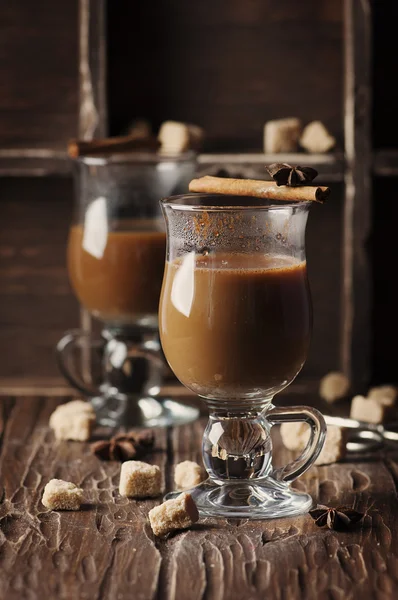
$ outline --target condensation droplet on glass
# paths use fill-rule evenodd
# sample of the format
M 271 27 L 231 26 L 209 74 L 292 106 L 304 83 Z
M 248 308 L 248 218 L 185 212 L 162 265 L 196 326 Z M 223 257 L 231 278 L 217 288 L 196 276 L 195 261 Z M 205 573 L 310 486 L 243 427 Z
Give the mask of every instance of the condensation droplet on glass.
M 277 233 L 276 235 L 276 239 L 279 240 L 281 240 L 282 236 L 281 233 Z

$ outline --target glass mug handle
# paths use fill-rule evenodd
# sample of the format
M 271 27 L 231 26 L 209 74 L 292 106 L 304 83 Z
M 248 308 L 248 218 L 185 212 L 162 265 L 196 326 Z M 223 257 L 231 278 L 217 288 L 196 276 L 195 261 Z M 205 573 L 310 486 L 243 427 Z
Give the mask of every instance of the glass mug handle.
M 85 381 L 83 373 L 79 374 L 77 371 L 70 368 L 70 359 L 74 349 L 78 347 L 89 352 L 93 349 L 97 349 L 103 351 L 106 343 L 105 339 L 93 336 L 91 332 L 85 332 L 77 329 L 66 332 L 56 346 L 56 357 L 59 370 L 69 383 L 83 394 L 89 396 L 94 396 L 100 393 L 99 387 L 91 386 Z M 84 366 L 82 366 L 82 371 L 84 370 Z
M 287 422 L 306 422 L 310 427 L 310 438 L 305 448 L 298 458 L 284 466 L 274 469 L 270 474 L 275 480 L 287 482 L 293 481 L 309 469 L 318 457 L 322 449 L 326 435 L 327 427 L 324 419 L 321 413 L 317 410 L 311 407 L 303 406 L 294 406 L 292 407 L 274 407 L 265 414 L 265 418 L 271 426 Z

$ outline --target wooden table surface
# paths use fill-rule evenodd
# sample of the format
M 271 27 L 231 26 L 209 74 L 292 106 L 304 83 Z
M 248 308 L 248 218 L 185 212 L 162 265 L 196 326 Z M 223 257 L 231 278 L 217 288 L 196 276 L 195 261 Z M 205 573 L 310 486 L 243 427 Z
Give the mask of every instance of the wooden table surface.
M 12 396 L 3 391 L 0 403 L 0 600 L 105 599 L 248 600 L 266 599 L 339 600 L 384 600 L 398 598 L 398 505 L 397 501 L 398 453 L 377 453 L 330 466 L 313 468 L 298 481 L 297 487 L 309 492 L 317 502 L 334 505 L 348 503 L 363 511 L 373 505 L 363 523 L 352 532 L 339 532 L 317 528 L 308 514 L 298 518 L 263 521 L 203 519 L 190 530 L 177 533 L 166 540 L 155 539 L 150 528 L 146 515 L 160 500 L 135 501 L 120 497 L 118 490 L 120 464 L 112 462 L 102 462 L 90 453 L 88 444 L 73 442 L 56 443 L 48 424 L 50 414 L 59 403 L 69 399 L 58 396 Z M 162 468 L 166 489 L 172 489 L 173 464 L 188 459 L 199 460 L 204 418 L 195 423 L 179 428 L 156 431 L 157 451 L 149 458 Z M 84 488 L 87 501 L 80 512 L 50 512 L 41 503 L 43 488 L 52 477 L 70 480 Z M 291 455 L 276 443 L 277 462 L 290 460 Z

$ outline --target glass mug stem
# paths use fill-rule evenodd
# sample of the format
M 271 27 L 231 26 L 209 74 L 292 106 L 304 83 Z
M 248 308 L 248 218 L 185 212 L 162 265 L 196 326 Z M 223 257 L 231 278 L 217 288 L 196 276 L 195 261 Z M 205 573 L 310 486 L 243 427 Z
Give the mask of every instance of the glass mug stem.
M 91 397 L 103 393 L 106 388 L 110 393 L 117 388 L 119 396 L 146 393 L 151 390 L 152 395 L 160 388 L 161 374 L 164 364 L 161 356 L 160 347 L 154 340 L 144 341 L 138 341 L 136 337 L 114 333 L 104 330 L 100 339 L 89 332 L 83 332 L 79 330 L 72 330 L 67 332 L 57 345 L 57 355 L 58 365 L 62 373 L 71 385 L 87 396 Z M 78 348 L 82 350 L 87 349 L 100 351 L 102 358 L 102 366 L 104 373 L 104 379 L 100 385 L 96 386 L 84 380 L 83 376 L 73 367 L 72 354 Z M 92 371 L 89 365 L 88 372 Z
M 322 449 L 326 432 L 326 426 L 323 417 L 316 409 L 302 406 L 276 408 L 271 404 L 262 411 L 228 412 L 212 409 L 209 417 L 209 421 L 204 434 L 203 445 L 203 460 L 210 479 L 219 484 L 238 482 L 237 480 L 259 482 L 263 477 L 272 477 L 275 481 L 286 482 L 291 482 L 307 471 L 317 458 Z M 272 426 L 282 422 L 306 422 L 310 428 L 310 438 L 306 447 L 298 458 L 292 462 L 280 468 L 272 468 L 272 444 L 270 432 Z

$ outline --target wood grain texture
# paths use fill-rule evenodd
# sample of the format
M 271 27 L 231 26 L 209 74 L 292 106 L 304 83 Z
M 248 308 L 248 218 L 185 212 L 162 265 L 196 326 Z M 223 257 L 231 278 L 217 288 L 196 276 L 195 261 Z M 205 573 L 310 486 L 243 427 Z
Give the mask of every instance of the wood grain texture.
M 67 139 L 76 135 L 78 122 L 78 0 L 57 3 L 56 9 L 51 0 L 43 0 L 39 3 L 31 3 L 24 0 L 16 0 L 11 3 L 3 2 L 0 7 L 0 20 L 2 24 L 2 33 L 0 41 L 0 78 L 1 82 L 0 107 L 0 146 L 7 148 L 63 148 Z
M 212 151 L 262 149 L 263 124 L 269 119 L 296 115 L 306 122 L 320 118 L 342 143 L 342 2 L 333 0 L 314 0 L 298 3 L 293 0 L 274 1 L 270 0 L 228 0 L 216 2 L 209 0 L 193 3 L 177 0 L 164 4 L 133 3 L 126 0 L 108 4 L 109 76 L 108 90 L 111 134 L 121 133 L 134 118 L 143 117 L 150 119 L 156 128 L 163 119 L 174 119 L 197 123 L 207 131 L 206 148 Z M 131 65 L 126 76 L 125 64 Z
M 47 425 L 49 416 L 60 399 L 34 397 L 28 398 L 1 398 L 0 403 L 0 499 L 0 600 L 34 600 L 44 597 L 66 599 L 106 599 L 228 600 L 261 599 L 266 598 L 302 600 L 336 599 L 391 600 L 398 592 L 398 525 L 395 516 L 397 508 L 397 454 L 377 455 L 326 467 L 312 468 L 295 486 L 307 490 L 320 502 L 330 504 L 349 503 L 364 511 L 375 502 L 363 523 L 354 532 L 336 532 L 317 528 L 309 516 L 265 522 L 259 521 L 205 519 L 188 531 L 178 533 L 163 542 L 154 538 L 147 522 L 147 512 L 159 500 L 137 501 L 121 498 L 118 493 L 119 465 L 100 461 L 90 454 L 87 445 L 75 442 L 56 443 Z M 166 487 L 172 488 L 173 464 L 184 459 L 199 460 L 199 449 L 204 420 L 172 431 L 156 430 L 157 451 L 150 459 L 161 467 Z M 82 510 L 75 513 L 47 511 L 40 502 L 44 485 L 52 477 L 69 479 L 83 487 L 87 501 Z M 292 455 L 281 447 L 277 433 L 274 438 L 277 463 L 290 460 Z
M 72 212 L 72 182 L 68 179 L 37 178 L 13 179 L 0 179 L 0 208 L 1 212 L 0 233 L 0 353 L 3 358 L 0 369 L 0 376 L 18 376 L 22 379 L 29 374 L 38 377 L 53 377 L 58 375 L 54 353 L 55 345 L 65 329 L 77 326 L 78 322 L 77 304 L 69 286 L 66 268 L 66 243 Z

